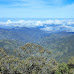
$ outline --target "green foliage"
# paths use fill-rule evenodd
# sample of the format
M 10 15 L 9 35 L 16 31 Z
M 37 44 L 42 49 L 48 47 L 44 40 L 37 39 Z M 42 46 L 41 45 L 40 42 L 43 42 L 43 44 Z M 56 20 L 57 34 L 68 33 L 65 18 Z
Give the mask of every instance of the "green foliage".
M 68 62 L 68 66 L 70 70 L 69 72 L 70 74 L 74 74 L 74 57 L 71 57 Z
M 68 62 L 68 65 L 74 65 L 74 57 L 71 57 Z
M 3 49 L 4 48 L 0 48 L 0 59 L 6 56 L 7 55 Z
M 40 72 L 40 74 L 44 73 L 42 74 L 47 73 L 47 74 L 51 73 L 51 74 L 55 71 L 55 67 L 57 67 L 57 63 L 55 64 L 54 65 L 54 61 L 50 61 L 48 60 L 47 62 L 47 59 L 43 57 L 29 57 L 24 60 L 25 59 L 22 60 L 14 56 L 6 56 L 0 60 L 0 65 L 1 63 L 0 68 L 2 73 L 8 73 L 5 71 L 7 71 L 11 74 L 15 74 L 16 70 L 18 73 L 24 74 L 22 73 L 26 73 L 29 74 L 27 73 L 32 74 L 32 73 L 39 74 Z
M 58 68 L 55 73 L 56 74 L 68 74 L 69 72 L 69 70 L 67 64 L 63 63 L 61 64 L 59 64 Z
M 30 54 L 30 56 L 27 56 L 29 57 L 24 58 L 26 59 L 22 58 L 22 56 L 20 57 L 18 56 L 16 57 L 12 55 L 5 55 L 5 53 L 3 49 L 1 47 L 1 56 L 0 65 L 0 69 L 3 74 L 6 73 L 14 74 L 18 73 L 23 74 L 24 73 L 29 74 L 36 73 L 34 74 L 48 73 L 46 74 L 53 73 L 54 72 L 56 67 L 57 67 L 57 63 L 56 62 L 51 60 L 47 60 L 47 58 L 43 57 L 42 54 L 44 53 L 45 53 L 44 48 L 41 46 L 36 44 L 35 46 L 33 43 L 28 43 L 23 46 L 19 48 L 17 49 L 19 49 L 17 53 L 16 51 L 16 54 L 20 52 L 21 51 L 23 51 L 25 54 L 25 51 L 28 55 Z M 42 56 L 31 56 L 32 55 L 33 55 L 33 54 L 35 51 L 35 55 L 36 53 L 40 53 L 41 55 Z M 30 52 L 30 51 L 34 51 L 34 52 L 30 53 Z M 27 51 L 29 52 L 27 53 L 26 51 Z M 21 54 L 22 54 L 21 52 L 20 56 Z
M 73 68 L 69 70 L 69 74 L 74 74 L 74 68 Z
M 35 44 L 31 43 L 26 43 L 25 45 L 20 47 L 20 48 L 14 50 L 16 51 L 14 51 L 16 55 L 22 58 L 26 58 L 32 56 L 40 56 L 38 57 L 42 56 L 47 57 L 49 53 L 50 55 L 51 53 L 51 51 L 43 49 L 45 48 L 40 45 Z M 16 54 L 16 52 L 17 52 L 17 53 Z M 45 54 L 46 54 L 46 55 L 45 56 Z
M 50 59 L 49 55 L 52 53 L 53 54 L 49 49 L 44 49 L 44 47 L 40 45 L 31 43 L 26 43 L 25 45 L 18 48 L 15 48 L 13 51 L 15 52 L 15 56 L 14 53 L 12 55 L 6 52 L 6 50 L 5 52 L 3 48 L 0 48 L 0 73 L 5 74 L 74 74 L 74 57 L 72 57 L 70 58 L 68 63 L 67 64 L 63 63 L 59 64 L 58 62 L 57 64 L 57 61 L 53 59 Z M 6 40 L 6 44 L 8 43 Z

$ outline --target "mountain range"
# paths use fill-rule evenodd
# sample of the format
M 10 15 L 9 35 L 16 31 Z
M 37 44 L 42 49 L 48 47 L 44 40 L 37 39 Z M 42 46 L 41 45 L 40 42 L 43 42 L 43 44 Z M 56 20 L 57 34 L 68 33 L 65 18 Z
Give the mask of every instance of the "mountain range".
M 74 32 L 67 32 L 63 31 L 59 32 L 54 32 L 50 33 L 46 31 L 43 31 L 37 28 L 28 28 L 24 27 L 18 28 L 20 27 L 16 27 L 14 28 L 8 28 L 10 29 L 4 28 L 0 28 L 0 41 L 1 39 L 0 43 L 0 47 L 2 47 L 6 50 L 11 52 L 9 53 L 13 52 L 10 50 L 12 50 L 19 47 L 20 46 L 25 44 L 26 43 L 32 43 L 41 45 L 46 49 L 50 49 L 48 50 L 52 51 L 52 54 L 49 56 L 55 59 L 60 62 L 64 62 L 62 61 L 66 62 L 71 56 L 74 56 L 73 52 L 74 54 Z

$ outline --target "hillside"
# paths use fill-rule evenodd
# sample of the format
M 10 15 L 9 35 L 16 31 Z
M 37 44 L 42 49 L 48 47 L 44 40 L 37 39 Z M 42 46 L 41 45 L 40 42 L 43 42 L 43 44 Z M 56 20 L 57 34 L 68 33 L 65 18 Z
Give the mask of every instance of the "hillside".
M 53 52 L 52 57 L 56 58 L 58 61 L 63 62 L 61 61 L 66 61 L 72 56 L 74 56 L 74 33 L 68 33 L 65 32 L 61 33 L 51 34 L 51 35 L 46 37 L 42 39 L 41 40 L 40 44 L 44 46 L 46 48 L 47 48 Z
M 19 46 L 23 45 L 23 43 L 15 40 L 8 40 L 4 39 L 6 40 L 0 40 L 0 48 L 3 48 L 6 53 L 9 54 L 13 54 L 13 50 L 16 50 L 14 49 L 19 47 Z
M 33 28 L 29 28 L 21 27 L 23 28 L 15 27 L 17 28 L 7 29 L 0 28 L 0 39 L 8 39 L 21 41 L 25 43 L 30 42 L 35 42 L 39 41 L 39 39 L 47 35 L 48 33 L 45 32 L 38 29 Z

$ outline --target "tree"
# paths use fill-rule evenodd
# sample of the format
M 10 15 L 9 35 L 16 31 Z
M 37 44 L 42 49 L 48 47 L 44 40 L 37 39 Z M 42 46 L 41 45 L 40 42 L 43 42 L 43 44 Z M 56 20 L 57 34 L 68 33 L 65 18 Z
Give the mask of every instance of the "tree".
M 61 64 L 59 64 L 57 70 L 56 69 L 55 74 L 69 74 L 69 69 L 67 65 L 68 64 L 63 63 Z
M 21 58 L 26 58 L 32 56 L 44 56 L 45 52 L 47 55 L 52 53 L 51 52 L 51 51 L 43 49 L 45 48 L 40 45 L 35 44 L 31 43 L 26 43 L 25 45 L 20 47 L 21 48 L 15 49 L 14 53 L 15 51 L 15 54 Z M 16 52 L 17 52 L 17 53 L 16 54 Z M 46 55 L 46 57 L 47 57 L 47 56 Z

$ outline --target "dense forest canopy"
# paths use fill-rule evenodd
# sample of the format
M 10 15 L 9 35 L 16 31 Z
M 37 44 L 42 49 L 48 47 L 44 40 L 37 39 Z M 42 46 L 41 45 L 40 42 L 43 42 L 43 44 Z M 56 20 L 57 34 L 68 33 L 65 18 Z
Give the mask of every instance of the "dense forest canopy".
M 45 53 L 49 55 L 53 54 L 50 52 L 52 51 L 45 50 L 42 46 L 35 44 L 35 45 L 32 43 L 28 43 L 26 44 L 25 45 L 18 48 L 13 51 L 14 52 L 13 55 L 7 54 L 2 47 L 1 49 L 0 47 L 0 73 L 5 74 L 9 74 L 7 73 L 12 74 L 25 74 L 23 73 L 28 74 L 73 74 L 74 72 L 74 57 L 71 57 L 71 59 L 69 59 L 68 63 L 61 63 L 61 64 L 56 62 L 56 60 L 48 58 L 48 57 L 42 55 L 45 55 Z M 15 52 L 15 57 L 14 55 Z

